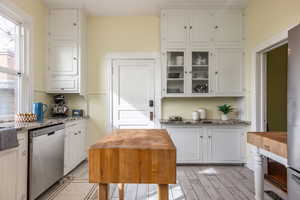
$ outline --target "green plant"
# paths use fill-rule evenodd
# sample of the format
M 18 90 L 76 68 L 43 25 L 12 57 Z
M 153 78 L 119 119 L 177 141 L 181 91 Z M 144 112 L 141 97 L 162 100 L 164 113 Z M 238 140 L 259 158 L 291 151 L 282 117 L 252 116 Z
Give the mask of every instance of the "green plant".
M 227 104 L 223 104 L 225 105 L 218 106 L 219 111 L 226 115 L 227 114 L 228 114 L 234 110 L 235 109 L 231 107 L 233 106 Z

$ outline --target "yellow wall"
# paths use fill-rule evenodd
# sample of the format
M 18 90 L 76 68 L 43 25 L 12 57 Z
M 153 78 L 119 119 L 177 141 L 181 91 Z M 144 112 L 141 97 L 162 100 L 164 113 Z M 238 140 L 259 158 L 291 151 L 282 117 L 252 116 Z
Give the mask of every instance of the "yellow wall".
M 251 80 L 251 76 L 253 68 L 253 64 L 251 59 L 253 51 L 256 47 L 265 41 L 270 39 L 288 28 L 292 25 L 294 25 L 300 22 L 300 1 L 298 0 L 251 0 L 246 11 L 246 17 L 245 21 L 246 27 L 246 54 L 245 65 L 246 69 L 245 78 L 246 87 L 248 91 L 246 107 L 246 115 L 248 119 L 251 119 L 251 97 L 250 95 L 252 91 L 251 84 L 253 80 Z
M 24 11 L 33 18 L 33 39 L 34 37 L 33 45 L 34 43 L 33 50 L 34 54 L 33 61 L 34 83 L 34 96 L 33 101 L 41 101 L 45 103 L 50 103 L 49 97 L 45 92 L 46 85 L 45 76 L 45 58 L 46 52 L 45 54 L 46 46 L 45 48 L 46 42 L 46 18 L 48 14 L 48 10 L 46 6 L 40 1 L 36 0 L 11 0 L 15 5 Z

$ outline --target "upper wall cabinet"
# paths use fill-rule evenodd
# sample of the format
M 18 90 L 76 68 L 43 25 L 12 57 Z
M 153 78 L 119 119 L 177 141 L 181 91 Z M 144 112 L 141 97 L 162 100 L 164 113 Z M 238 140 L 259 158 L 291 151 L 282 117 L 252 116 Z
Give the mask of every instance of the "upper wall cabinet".
M 243 14 L 242 10 L 236 9 L 216 9 L 212 10 L 208 9 L 196 10 L 173 9 L 162 11 L 161 24 L 162 76 L 162 97 L 199 97 L 203 96 L 207 97 L 213 96 L 243 97 L 243 89 L 243 69 L 244 49 Z M 233 78 L 232 74 L 236 75 Z
M 47 56 L 48 60 L 47 69 L 47 93 L 79 93 L 84 95 L 86 91 L 85 85 L 86 79 L 86 71 L 85 46 L 85 24 L 86 18 L 83 12 L 78 9 L 52 9 L 49 11 L 48 42 L 48 52 Z
M 163 12 L 163 19 L 164 23 L 162 23 L 162 31 L 164 34 L 162 35 L 162 39 L 164 44 L 169 47 L 184 47 L 186 44 L 188 37 L 187 39 L 188 27 L 188 16 L 187 16 L 185 11 L 170 11 L 167 13 Z
M 217 46 L 234 46 L 241 46 L 243 42 L 243 15 L 241 11 L 232 11 L 228 12 L 215 12 L 214 16 L 215 22 L 214 26 L 215 32 L 214 37 L 214 41 Z
M 49 34 L 52 39 L 71 40 L 76 40 L 78 35 L 78 30 L 79 26 L 78 22 L 79 20 L 78 11 L 74 9 L 51 9 L 49 13 L 49 27 L 50 31 Z
M 230 11 L 218 10 L 162 10 L 162 26 L 161 30 L 162 40 L 162 48 L 182 48 L 188 46 L 196 47 L 211 46 L 229 46 L 241 47 L 243 40 L 243 14 L 241 10 L 235 10 L 228 10 Z

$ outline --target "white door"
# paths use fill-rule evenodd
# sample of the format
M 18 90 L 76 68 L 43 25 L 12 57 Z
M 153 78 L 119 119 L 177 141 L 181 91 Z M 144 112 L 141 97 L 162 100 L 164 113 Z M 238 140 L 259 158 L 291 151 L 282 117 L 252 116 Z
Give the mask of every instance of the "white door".
M 203 149 L 205 148 L 202 149 L 204 143 L 203 136 L 202 134 L 199 134 L 200 128 L 177 127 L 176 127 L 168 127 L 167 130 L 171 137 L 176 147 L 177 151 L 177 163 L 199 163 L 203 158 Z M 201 146 L 201 151 L 200 149 Z
M 221 12 L 215 13 L 215 39 L 216 45 L 240 45 L 242 41 L 243 37 L 243 17 L 241 12 L 239 11 L 235 12 L 231 11 L 232 12 Z
M 49 59 L 50 66 L 49 66 L 51 73 L 61 75 L 77 75 L 78 71 L 78 51 L 77 44 L 76 42 L 68 41 L 52 41 L 50 51 L 50 61 Z
M 50 38 L 53 39 L 58 40 L 56 39 L 63 40 L 76 40 L 79 28 L 78 30 L 78 14 L 77 10 L 73 9 L 51 9 L 49 19 L 49 25 L 50 25 L 49 29 L 51 30 L 50 34 Z
M 169 11 L 164 13 L 163 14 L 163 21 L 164 25 L 162 31 L 162 38 L 165 48 L 176 48 L 185 47 L 187 39 L 187 33 L 189 28 L 188 25 L 188 15 L 183 11 Z
M 198 47 L 209 46 L 213 39 L 213 27 L 214 21 L 212 15 L 212 13 L 208 11 L 204 11 L 200 10 L 202 11 L 191 11 L 189 19 L 190 23 L 189 30 L 190 28 L 189 34 L 190 32 L 189 37 L 190 45 L 193 47 Z
M 243 129 L 237 128 L 226 128 L 222 127 L 224 128 L 212 128 L 208 130 L 209 140 L 208 138 L 209 150 L 209 155 L 208 157 L 210 162 L 221 163 L 242 162 L 243 156 L 243 145 L 241 145 L 245 142 L 243 138 L 244 134 Z
M 113 109 L 113 128 L 120 128 L 124 129 L 129 128 L 154 128 L 154 120 L 155 116 L 154 109 L 155 102 L 154 95 L 155 88 L 154 79 L 154 69 L 155 61 L 151 60 L 117 60 L 113 62 L 113 79 L 112 83 L 113 87 Z
M 242 96 L 243 94 L 243 53 L 242 49 L 217 49 L 216 52 L 216 57 L 215 80 L 215 94 L 218 96 Z

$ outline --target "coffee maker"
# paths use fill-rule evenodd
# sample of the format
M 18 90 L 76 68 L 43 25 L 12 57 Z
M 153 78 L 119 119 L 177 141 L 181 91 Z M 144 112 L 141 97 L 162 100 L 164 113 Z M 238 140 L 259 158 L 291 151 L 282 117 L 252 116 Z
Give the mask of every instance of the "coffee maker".
M 68 115 L 69 108 L 68 107 L 65 102 L 65 96 L 60 94 L 59 95 L 55 95 L 53 98 L 54 102 L 54 104 L 51 110 L 52 112 L 52 117 L 67 117 Z

